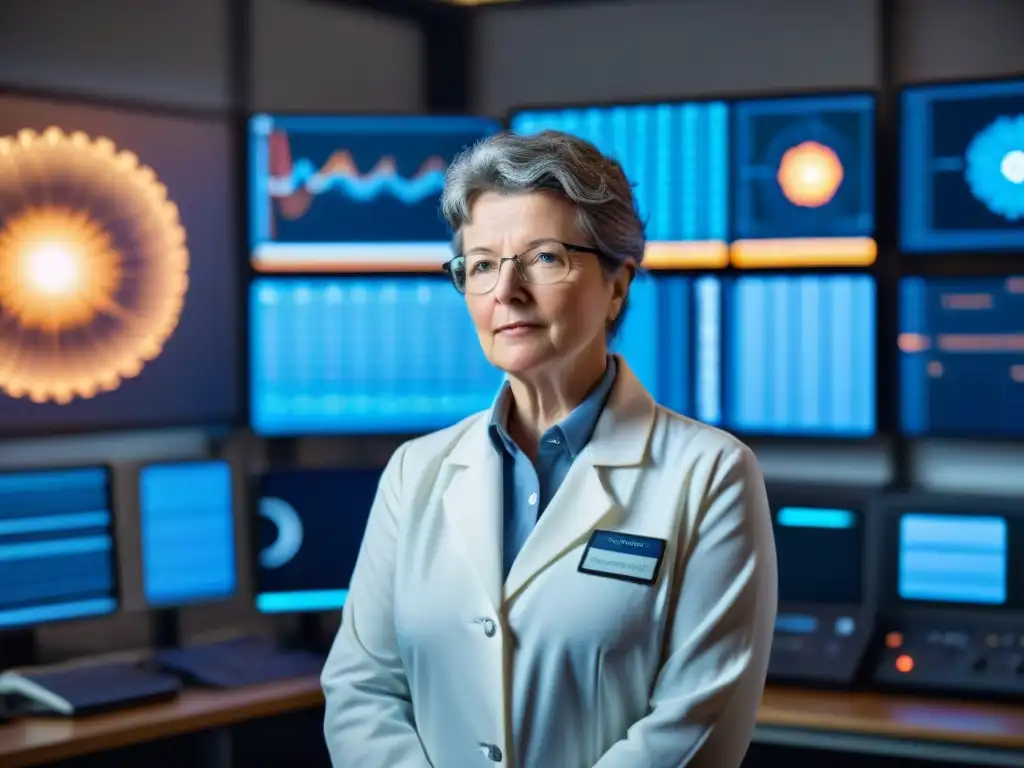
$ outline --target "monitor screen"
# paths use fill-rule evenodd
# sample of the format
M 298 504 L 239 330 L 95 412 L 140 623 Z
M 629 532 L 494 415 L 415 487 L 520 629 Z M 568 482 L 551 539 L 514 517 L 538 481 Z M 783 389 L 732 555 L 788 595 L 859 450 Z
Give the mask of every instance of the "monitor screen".
M 728 108 L 724 102 L 686 102 L 639 105 L 528 110 L 514 112 L 510 122 L 512 130 L 523 135 L 551 129 L 566 132 L 592 142 L 598 149 L 618 160 L 634 187 L 639 210 L 647 224 L 648 245 L 643 264 L 649 269 L 718 268 L 728 265 Z
M 864 527 L 861 511 L 825 505 L 813 506 L 802 504 L 777 506 L 773 505 L 773 525 L 777 554 L 780 603 L 855 604 L 863 600 Z
M 97 467 L 0 473 L 0 630 L 66 620 L 100 616 L 116 612 L 119 602 L 118 580 L 109 472 L 108 468 Z
M 382 473 L 382 468 L 347 468 L 343 469 L 310 469 L 269 472 L 261 477 L 259 488 L 257 539 L 259 548 L 256 590 L 256 608 L 263 613 L 308 612 L 340 609 L 344 604 L 368 519 Z
M 865 266 L 874 263 L 878 249 L 874 240 L 875 220 L 874 138 L 875 130 L 875 96 L 865 94 L 744 100 L 733 104 L 734 136 L 733 164 L 734 238 L 731 261 L 739 267 Z
M 255 433 L 263 435 L 411 433 L 440 429 L 491 405 L 504 377 L 485 358 L 461 295 L 442 276 L 347 276 L 305 279 L 289 278 L 259 278 L 250 286 L 251 420 Z
M 0 433 L 10 435 L 178 425 L 222 425 L 241 420 L 237 253 L 232 134 L 229 119 L 197 118 L 0 94 L 0 361 Z
M 744 434 L 779 436 L 840 438 L 868 438 L 876 433 L 876 286 L 869 275 L 796 275 L 744 276 L 725 282 L 723 293 L 723 422 L 726 427 Z
M 1000 606 L 1007 602 L 1008 560 L 1008 523 L 1004 517 L 946 514 L 913 513 L 902 514 L 899 521 L 898 594 L 903 600 Z
M 910 87 L 902 93 L 901 135 L 900 236 L 901 250 L 909 254 L 976 253 L 1024 250 L 1024 80 L 1013 81 Z
M 449 257 L 450 234 L 438 213 L 446 168 L 461 150 L 500 130 L 497 121 L 475 117 L 410 116 L 289 116 L 255 115 L 250 120 L 250 168 L 251 260 L 256 270 L 269 272 L 436 271 Z
M 139 475 L 139 504 L 144 594 L 148 605 L 155 608 L 173 607 L 192 603 L 227 599 L 234 595 L 236 588 L 235 528 L 231 468 L 225 461 L 214 460 L 155 464 L 142 468 Z
M 909 436 L 987 437 L 1024 438 L 1024 277 L 929 279 L 915 277 L 900 281 L 900 404 L 902 431 Z

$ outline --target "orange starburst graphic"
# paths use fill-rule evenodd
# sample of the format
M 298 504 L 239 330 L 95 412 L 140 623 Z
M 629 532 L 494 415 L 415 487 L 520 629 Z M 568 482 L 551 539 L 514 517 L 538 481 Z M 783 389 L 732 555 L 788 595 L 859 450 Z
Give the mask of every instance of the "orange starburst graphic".
M 829 147 L 814 141 L 805 141 L 787 150 L 782 156 L 777 175 L 777 179 L 784 195 L 793 205 L 812 208 L 820 207 L 830 202 L 838 190 L 844 178 L 844 170 L 838 155 Z
M 140 164 L 134 153 L 119 151 L 108 138 L 92 139 L 82 133 L 67 134 L 53 127 L 40 134 L 26 130 L 13 137 L 0 137 L 0 390 L 10 396 L 62 403 L 116 389 L 124 379 L 139 375 L 145 363 L 157 357 L 178 323 L 187 287 L 188 254 L 178 212 L 153 170 Z

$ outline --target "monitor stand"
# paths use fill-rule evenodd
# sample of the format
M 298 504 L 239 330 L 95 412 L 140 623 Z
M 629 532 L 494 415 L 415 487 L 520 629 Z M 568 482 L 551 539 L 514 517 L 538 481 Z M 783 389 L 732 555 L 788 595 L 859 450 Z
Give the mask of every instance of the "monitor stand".
M 152 641 L 155 648 L 159 650 L 181 648 L 180 614 L 178 610 L 172 609 L 159 609 L 153 612 L 151 619 L 151 625 Z
M 320 620 L 321 614 L 317 613 L 302 613 L 297 615 L 294 630 L 286 637 L 286 646 L 288 650 L 301 650 L 324 656 L 330 651 L 330 641 L 325 639 Z
M 15 630 L 0 630 L 0 672 L 13 668 L 34 666 L 41 662 L 37 644 L 36 634 L 33 629 L 17 629 Z

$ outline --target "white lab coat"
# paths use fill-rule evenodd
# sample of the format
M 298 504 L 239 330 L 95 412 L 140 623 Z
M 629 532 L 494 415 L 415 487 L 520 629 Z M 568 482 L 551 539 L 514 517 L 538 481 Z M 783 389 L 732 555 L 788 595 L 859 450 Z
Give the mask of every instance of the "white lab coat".
M 468 768 L 496 765 L 524 768 L 736 768 L 748 748 L 764 684 L 776 610 L 777 576 L 774 543 L 762 474 L 751 451 L 732 436 L 659 407 L 621 359 L 617 381 L 587 449 L 577 459 L 502 583 L 502 475 L 500 459 L 487 437 L 488 413 L 477 414 L 450 428 L 408 442 L 397 450 L 385 470 L 370 516 L 340 628 L 322 677 L 326 700 L 325 736 L 334 768 Z M 577 572 L 581 556 L 594 528 L 666 539 L 665 557 L 655 584 L 649 586 Z

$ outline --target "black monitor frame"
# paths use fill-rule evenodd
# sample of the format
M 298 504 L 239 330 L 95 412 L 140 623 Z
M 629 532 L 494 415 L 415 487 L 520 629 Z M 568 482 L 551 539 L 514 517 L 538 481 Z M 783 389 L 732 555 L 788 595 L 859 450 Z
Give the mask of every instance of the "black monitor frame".
M 124 603 L 123 590 L 123 578 L 120 568 L 120 557 L 121 545 L 118 528 L 118 515 L 114 501 L 114 468 L 108 463 L 79 464 L 17 467 L 0 469 L 0 477 L 31 473 L 52 473 L 56 474 L 81 470 L 102 470 L 106 476 L 106 498 L 110 519 L 109 534 L 111 538 L 110 561 L 113 577 L 112 596 L 115 601 L 115 608 L 112 612 L 36 624 L 0 627 L 0 671 L 7 668 L 32 665 L 41 661 L 36 640 L 36 631 L 38 627 L 46 625 L 66 624 L 109 617 L 123 610 Z

